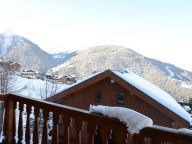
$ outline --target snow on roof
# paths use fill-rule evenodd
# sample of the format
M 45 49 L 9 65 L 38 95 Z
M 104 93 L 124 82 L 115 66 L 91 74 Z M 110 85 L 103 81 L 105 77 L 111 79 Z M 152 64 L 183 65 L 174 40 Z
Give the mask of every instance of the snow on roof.
M 140 130 L 141 130 L 146 127 L 150 127 L 154 124 L 153 123 L 152 119 L 151 119 L 146 116 L 131 109 L 119 107 L 113 107 L 98 105 L 99 106 L 90 105 L 90 108 L 89 108 L 91 112 L 101 113 L 105 116 L 107 116 L 111 118 L 116 118 L 118 119 L 125 124 L 126 124 L 127 128 L 127 131 L 131 133 L 132 134 L 138 134 Z
M 187 121 L 191 124 L 192 124 L 192 119 L 190 115 L 186 112 L 184 108 L 183 108 L 178 104 L 174 98 L 167 93 L 151 83 L 143 78 L 130 71 L 122 71 L 124 72 L 116 71 L 111 71 L 115 74 L 138 89 L 144 93 L 148 96 L 156 101 L 170 110 L 181 117 Z
M 20 64 L 16 62 L 13 62 L 9 65 L 19 64 L 20 66 Z

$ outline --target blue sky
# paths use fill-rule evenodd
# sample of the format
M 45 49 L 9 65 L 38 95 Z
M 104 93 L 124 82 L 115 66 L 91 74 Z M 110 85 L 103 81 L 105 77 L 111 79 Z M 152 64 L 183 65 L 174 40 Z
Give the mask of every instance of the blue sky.
M 191 63 L 192 59 L 191 53 L 192 49 L 192 0 L 163 0 L 159 1 L 151 0 L 0 0 L 0 32 L 9 31 L 10 30 L 27 38 L 38 44 L 41 48 L 49 52 L 57 52 L 61 51 L 82 49 L 91 46 L 107 44 L 113 44 L 127 47 L 137 51 L 146 56 L 169 62 L 181 67 L 192 71 L 192 67 Z

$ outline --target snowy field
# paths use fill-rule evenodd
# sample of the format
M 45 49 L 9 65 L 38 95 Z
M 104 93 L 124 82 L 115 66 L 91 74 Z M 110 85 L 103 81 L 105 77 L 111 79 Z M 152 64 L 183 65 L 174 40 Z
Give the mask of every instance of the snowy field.
M 13 87 L 11 91 L 12 91 L 12 93 L 24 96 L 29 97 L 40 99 L 41 99 L 41 91 L 45 91 L 45 90 L 47 86 L 47 95 L 50 96 L 52 87 L 54 87 L 56 91 L 56 92 L 53 93 L 55 94 L 69 87 L 69 85 L 63 84 L 53 84 L 49 81 L 46 81 L 48 82 L 38 79 L 29 79 L 21 77 L 15 74 L 12 80 L 12 87 Z

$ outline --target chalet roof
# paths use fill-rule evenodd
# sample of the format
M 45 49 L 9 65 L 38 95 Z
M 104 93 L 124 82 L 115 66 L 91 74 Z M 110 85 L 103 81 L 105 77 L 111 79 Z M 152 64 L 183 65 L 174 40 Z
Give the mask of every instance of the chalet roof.
M 125 72 L 111 71 L 115 74 L 126 81 L 127 82 L 131 84 L 138 89 L 153 99 L 167 108 L 180 116 L 189 122 L 192 123 L 192 119 L 191 117 L 186 111 L 183 107 L 181 107 L 173 97 L 158 87 L 141 77 L 130 71 Z
M 28 69 L 30 70 L 24 69 L 20 72 L 22 73 L 25 74 L 23 73 L 30 74 L 35 74 L 40 73 L 34 70 Z
M 73 89 L 76 87 L 88 81 L 105 73 L 106 72 L 110 72 L 111 74 L 116 76 L 127 83 L 127 84 L 131 84 L 131 85 L 139 90 L 147 96 L 151 98 L 163 106 L 182 118 L 188 122 L 192 125 L 192 119 L 188 112 L 182 107 L 180 106 L 174 98 L 164 91 L 158 87 L 141 77 L 132 72 L 127 70 L 117 71 L 109 70 L 105 70 L 107 71 L 95 73 L 86 78 L 82 80 L 78 80 L 77 83 L 75 83 L 67 87 L 61 92 L 60 93 L 68 91 L 72 90 L 70 89 L 76 90 L 78 89 Z M 59 96 L 59 94 L 54 96 L 51 98 Z M 105 78 L 107 77 L 102 77 Z
M 13 65 L 15 64 L 22 65 L 16 62 L 12 62 L 10 65 Z
M 26 71 L 22 71 L 25 72 L 36 72 L 33 70 L 24 70 Z

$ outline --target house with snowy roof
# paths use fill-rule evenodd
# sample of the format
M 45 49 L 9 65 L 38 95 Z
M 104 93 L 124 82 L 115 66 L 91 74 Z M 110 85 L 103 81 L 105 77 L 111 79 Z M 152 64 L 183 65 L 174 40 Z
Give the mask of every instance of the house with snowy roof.
M 12 70 L 17 71 L 21 68 L 21 64 L 17 63 L 18 62 L 14 62 L 10 64 L 11 71 Z
M 90 105 L 100 105 L 113 106 L 124 107 L 132 109 L 149 117 L 153 120 L 154 124 L 167 127 L 177 128 L 186 127 L 186 128 L 190 127 L 192 120 L 191 116 L 178 104 L 174 98 L 167 93 L 151 83 L 132 72 L 127 70 L 116 71 L 110 70 L 106 70 L 106 71 L 94 74 L 85 79 L 78 82 L 68 87 L 64 90 L 56 95 L 49 98 L 46 100 L 50 101 L 82 109 L 88 109 Z
M 27 70 L 23 69 L 20 74 L 21 76 L 22 77 L 30 79 L 35 79 L 36 78 L 36 74 L 39 72 L 32 70 Z
M 72 75 L 63 75 L 65 76 L 61 76 L 58 78 L 58 82 L 61 83 L 72 84 L 76 82 L 76 77 Z

